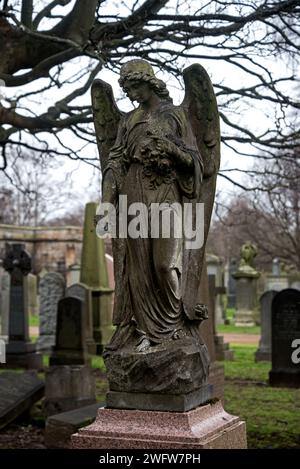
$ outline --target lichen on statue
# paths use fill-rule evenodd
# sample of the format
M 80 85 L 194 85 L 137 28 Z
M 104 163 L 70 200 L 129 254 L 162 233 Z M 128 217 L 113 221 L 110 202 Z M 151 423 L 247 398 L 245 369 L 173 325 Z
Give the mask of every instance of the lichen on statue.
M 119 115 L 115 140 L 102 162 L 103 178 L 102 201 L 113 203 L 117 208 L 119 196 L 126 196 L 128 206 L 137 202 L 149 207 L 153 204 L 160 204 L 170 217 L 176 217 L 176 207 L 182 207 L 186 203 L 194 204 L 203 202 L 203 193 L 206 199 L 209 214 L 205 218 L 205 240 L 207 235 L 214 194 L 216 173 L 208 176 L 205 171 L 206 156 L 210 150 L 203 149 L 204 157 L 201 150 L 205 135 L 210 129 L 202 129 L 197 136 L 197 127 L 201 124 L 198 111 L 201 107 L 204 115 L 206 103 L 212 104 L 204 93 L 196 99 L 192 80 L 199 80 L 199 68 L 188 69 L 185 77 L 187 88 L 185 102 L 180 106 L 174 106 L 164 82 L 155 77 L 151 64 L 139 59 L 128 62 L 121 67 L 119 83 L 130 99 L 138 102 L 138 107 L 129 113 Z M 136 353 L 147 353 L 157 349 L 191 341 L 198 344 L 204 368 L 208 369 L 208 352 L 199 335 L 199 325 L 207 316 L 207 307 L 201 303 L 198 292 L 204 256 L 205 244 L 196 252 L 186 252 L 184 236 L 176 237 L 171 229 L 171 236 L 154 238 L 149 237 L 120 240 L 113 240 L 116 283 L 116 300 L 114 308 L 114 320 L 116 331 L 105 352 L 105 356 L 121 350 L 130 350 Z M 104 105 L 110 90 L 101 82 L 97 82 L 97 97 Z M 97 112 L 94 111 L 96 131 L 102 132 L 102 143 L 105 126 L 97 125 Z M 155 223 L 150 208 L 148 214 L 148 225 Z M 214 126 L 218 135 L 218 118 L 216 109 Z M 215 146 L 220 144 L 217 134 Z M 198 110 L 194 109 L 195 101 L 199 106 Z M 205 120 L 205 126 L 211 125 Z

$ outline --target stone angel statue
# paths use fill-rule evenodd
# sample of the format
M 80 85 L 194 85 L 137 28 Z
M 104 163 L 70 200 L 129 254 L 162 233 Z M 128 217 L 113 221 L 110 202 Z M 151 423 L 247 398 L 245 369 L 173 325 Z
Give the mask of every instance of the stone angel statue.
M 185 390 L 190 391 L 204 382 L 208 374 L 209 359 L 207 349 L 199 334 L 199 325 L 207 316 L 207 308 L 199 297 L 199 287 L 208 232 L 214 199 L 216 180 L 220 157 L 220 138 L 219 117 L 215 95 L 209 76 L 201 65 L 195 64 L 184 70 L 185 96 L 181 106 L 174 105 L 164 82 L 157 78 L 151 65 L 146 60 L 136 59 L 125 63 L 121 68 L 119 82 L 129 99 L 138 103 L 138 107 L 127 113 L 121 112 L 116 105 L 110 85 L 98 79 L 92 84 L 92 102 L 96 134 L 102 170 L 102 203 L 113 204 L 118 214 L 121 210 L 120 196 L 126 196 L 127 204 L 143 203 L 147 208 L 146 222 L 159 223 L 161 215 L 176 216 L 184 207 L 189 207 L 190 222 L 195 223 L 199 204 L 204 204 L 201 245 L 194 248 L 186 237 L 184 230 L 182 236 L 151 236 L 149 227 L 149 236 L 120 238 L 113 239 L 115 282 L 114 322 L 116 330 L 105 352 L 105 356 L 111 390 L 121 389 L 133 392 L 157 389 L 174 389 L 179 382 L 180 366 L 191 371 L 191 382 Z M 133 371 L 129 363 L 138 363 L 144 374 L 152 376 L 148 388 L 144 380 L 127 376 Z M 164 380 L 164 385 L 153 378 L 154 368 L 159 369 L 162 377 L 161 366 L 168 370 L 168 380 Z M 187 348 L 194 358 L 187 361 L 179 355 Z M 158 214 L 150 209 L 153 204 L 158 204 L 161 209 Z M 128 363 L 118 361 L 121 355 L 128 358 Z M 120 377 L 126 375 L 127 388 Z M 151 364 L 144 362 L 151 353 Z M 166 355 L 174 358 L 167 360 Z M 152 371 L 149 375 L 149 365 Z

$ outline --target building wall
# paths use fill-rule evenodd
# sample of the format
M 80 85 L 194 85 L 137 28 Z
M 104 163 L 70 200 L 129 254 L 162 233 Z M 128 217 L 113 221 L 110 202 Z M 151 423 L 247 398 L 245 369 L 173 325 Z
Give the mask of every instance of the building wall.
M 75 226 L 43 227 L 16 226 L 10 225 L 0 225 L 0 258 L 3 259 L 5 252 L 5 243 L 24 243 L 27 250 L 32 258 L 32 272 L 37 274 L 43 269 L 50 271 L 59 271 L 63 273 L 67 271 L 71 265 L 80 263 L 83 228 Z

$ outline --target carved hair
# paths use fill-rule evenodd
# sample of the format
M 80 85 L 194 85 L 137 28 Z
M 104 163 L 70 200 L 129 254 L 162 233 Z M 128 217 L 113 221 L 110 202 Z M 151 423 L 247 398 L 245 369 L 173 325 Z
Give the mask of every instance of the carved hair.
M 124 74 L 120 77 L 119 82 L 120 86 L 124 89 L 124 85 L 126 81 L 142 81 L 148 83 L 150 87 L 155 93 L 159 97 L 172 103 L 172 99 L 170 96 L 165 83 L 161 80 L 150 74 L 144 71 L 133 71 L 128 73 Z

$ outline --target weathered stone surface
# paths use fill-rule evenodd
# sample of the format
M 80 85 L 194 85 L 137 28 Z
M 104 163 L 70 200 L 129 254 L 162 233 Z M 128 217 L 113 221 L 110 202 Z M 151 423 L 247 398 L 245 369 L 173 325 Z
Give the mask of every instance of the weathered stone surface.
M 50 272 L 43 276 L 40 282 L 39 288 L 40 300 L 40 335 L 37 344 L 38 351 L 39 350 L 51 351 L 52 346 L 55 344 L 57 313 L 58 304 L 59 300 L 63 298 L 65 291 L 65 281 L 62 275 L 56 272 Z
M 36 372 L 32 371 L 28 371 L 23 373 L 9 372 L 4 372 L 0 374 L 0 429 L 12 422 L 27 410 L 31 408 L 32 405 L 43 397 L 44 393 L 44 383 L 38 377 Z
M 106 396 L 106 407 L 111 408 L 148 410 L 176 412 L 185 412 L 197 407 L 209 401 L 212 396 L 212 385 L 204 385 L 195 391 L 185 394 L 171 394 L 137 393 L 130 393 L 109 391 Z
M 9 320 L 10 298 L 10 277 L 9 273 L 4 270 L 5 269 L 0 268 L 0 334 L 1 338 L 7 341 L 9 332 Z
M 84 227 L 80 277 L 80 282 L 89 288 L 92 299 L 93 331 L 93 336 L 97 346 L 97 353 L 102 354 L 103 349 L 110 341 L 113 332 L 112 323 L 112 313 L 111 302 L 113 290 L 110 288 L 105 256 L 105 249 L 104 240 L 99 238 L 96 234 L 96 229 L 94 225 L 94 219 L 96 215 L 97 204 L 93 202 L 86 204 L 85 211 Z
M 111 409 L 99 409 L 97 417 L 94 423 L 82 429 L 72 437 L 72 447 L 84 449 L 193 449 L 245 449 L 247 446 L 245 422 L 225 412 L 220 402 L 213 404 L 209 404 L 187 412 L 165 412 Z
M 95 395 L 95 379 L 91 369 L 87 366 L 83 365 L 61 366 L 52 366 L 47 370 L 46 375 L 45 401 L 44 406 L 46 414 L 51 415 L 92 404 L 96 402 Z
M 272 290 L 267 292 L 266 292 L 261 296 L 260 301 L 261 327 L 261 336 L 258 349 L 255 354 L 255 361 L 271 361 L 272 346 L 271 343 L 271 329 L 272 303 L 273 299 L 277 292 Z
M 294 340 L 300 338 L 300 291 L 292 289 L 286 289 L 276 294 L 272 302 L 272 368 L 269 374 L 269 381 L 271 386 L 288 387 L 300 387 L 300 365 L 292 356 L 296 348 L 292 345 Z
M 50 366 L 57 365 L 78 365 L 87 363 L 88 359 L 86 347 L 86 327 L 83 309 L 83 302 L 78 298 L 67 297 L 60 300 L 58 304 L 56 341 L 55 346 L 50 357 Z
M 175 340 L 165 345 L 153 347 L 145 352 L 140 353 L 129 351 L 113 352 L 105 359 L 110 391 L 173 394 L 182 394 L 189 393 L 199 388 L 206 380 L 206 364 L 203 364 L 203 357 L 206 346 L 190 339 L 185 339 Z
M 29 255 L 25 250 L 23 244 L 17 244 L 11 245 L 7 244 L 6 249 L 6 255 L 3 262 L 4 267 L 10 275 L 9 323 L 9 334 L 8 343 L 6 349 L 6 363 L 1 366 L 7 368 L 17 368 L 22 367 L 30 369 L 42 369 L 42 355 L 35 353 L 36 348 L 34 344 L 30 342 L 29 334 L 28 311 L 28 301 L 27 277 L 31 269 L 31 259 Z
M 106 404 L 102 402 L 83 407 L 73 410 L 48 417 L 45 429 L 45 443 L 48 448 L 71 448 L 71 436 L 81 428 L 90 424 L 95 420 L 98 409 L 104 406 Z
M 78 298 L 82 301 L 83 305 L 83 313 L 85 324 L 85 333 L 86 339 L 87 349 L 90 354 L 96 354 L 97 349 L 95 341 L 93 337 L 93 310 L 92 291 L 88 286 L 81 283 L 76 283 L 67 288 L 66 293 L 66 297 Z

